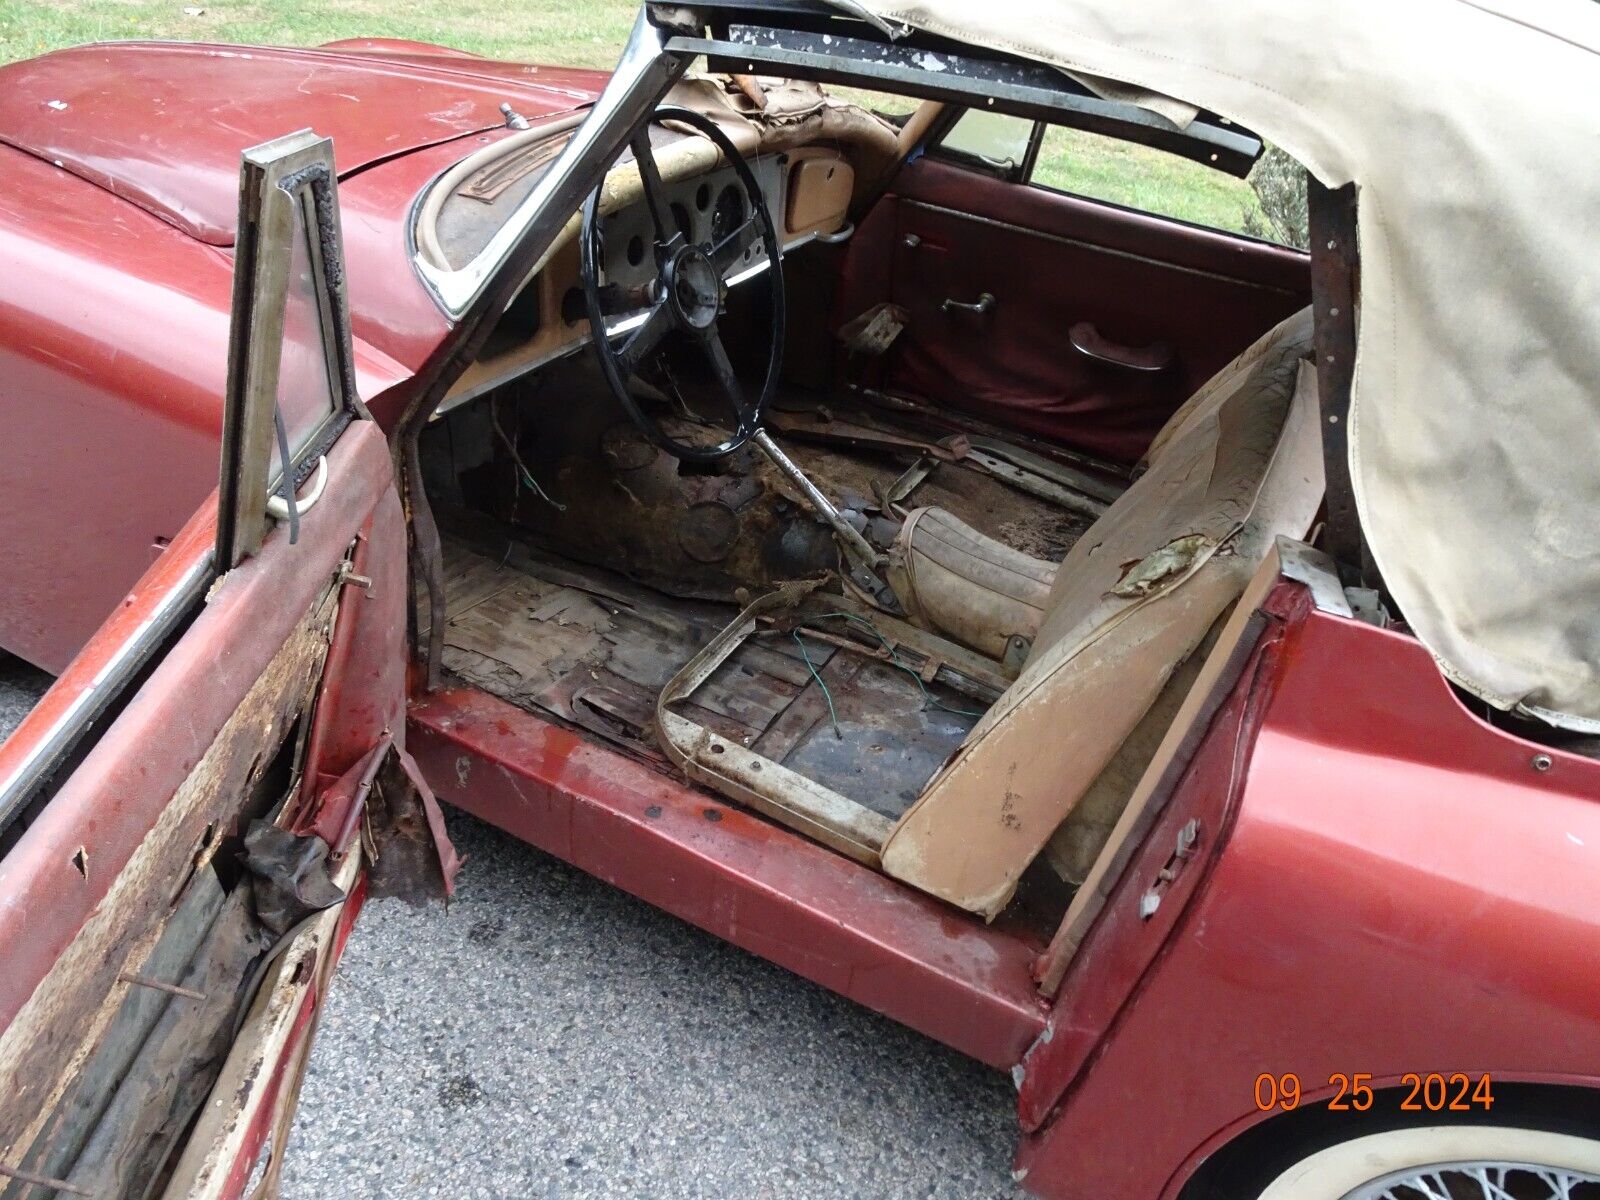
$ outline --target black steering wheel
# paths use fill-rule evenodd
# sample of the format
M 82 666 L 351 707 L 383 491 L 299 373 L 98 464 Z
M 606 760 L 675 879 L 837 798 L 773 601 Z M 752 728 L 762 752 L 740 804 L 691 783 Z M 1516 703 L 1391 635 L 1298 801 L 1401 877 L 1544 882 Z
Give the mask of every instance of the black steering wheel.
M 715 460 L 741 447 L 757 430 L 780 375 L 785 315 L 780 243 L 767 203 L 750 167 L 725 133 L 709 118 L 683 107 L 658 108 L 651 120 L 693 126 L 717 147 L 745 192 L 740 221 L 732 230 L 718 230 L 711 241 L 694 242 L 668 197 L 651 148 L 648 123 L 640 128 L 629 142 L 640 172 L 653 235 L 654 279 L 643 287 L 626 289 L 602 285 L 600 275 L 604 252 L 599 207 L 602 186 L 595 189 L 585 205 L 581 238 L 581 274 L 588 319 L 604 377 L 622 407 L 652 443 L 680 459 L 701 462 Z M 707 357 L 724 398 L 731 407 L 734 427 L 730 438 L 712 447 L 688 444 L 668 435 L 632 394 L 627 382 L 671 337 L 695 343 Z M 760 392 L 752 397 L 737 379 L 718 329 L 729 278 L 764 266 L 770 291 L 771 335 L 765 377 Z

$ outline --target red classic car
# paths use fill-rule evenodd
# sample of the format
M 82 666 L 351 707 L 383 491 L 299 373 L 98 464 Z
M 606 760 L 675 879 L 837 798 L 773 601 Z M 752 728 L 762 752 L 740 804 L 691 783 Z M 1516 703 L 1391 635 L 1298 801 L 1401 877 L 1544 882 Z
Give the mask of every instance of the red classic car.
M 1041 1198 L 1600 1197 L 1600 396 L 1597 133 L 1600 9 L 1579 0 L 1272 3 L 715 0 L 645 7 L 613 75 L 501 63 L 427 44 L 369 40 L 303 50 L 139 43 L 87 46 L 0 68 L 0 646 L 59 677 L 0 754 L 0 1197 L 271 1195 L 322 1000 L 364 897 L 444 897 L 457 871 L 441 800 L 1002 1071 L 1018 1086 L 1016 1179 Z M 1309 251 L 1049 188 L 1044 163 L 1092 136 L 1221 180 L 1242 178 L 1272 146 L 1303 166 Z

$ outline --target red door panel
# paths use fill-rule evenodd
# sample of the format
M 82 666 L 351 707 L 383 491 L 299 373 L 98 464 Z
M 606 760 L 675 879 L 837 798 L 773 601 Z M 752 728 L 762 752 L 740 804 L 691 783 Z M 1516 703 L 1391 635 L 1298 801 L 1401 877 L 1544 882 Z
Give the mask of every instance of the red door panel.
M 891 352 L 885 383 L 890 390 L 1123 462 L 1136 461 L 1170 414 L 1200 386 L 1265 330 L 1310 302 L 1307 257 L 1299 252 L 1169 221 L 1025 184 L 1008 183 L 959 166 L 925 158 L 907 165 L 885 205 L 893 219 L 868 221 L 852 250 L 859 282 L 877 275 L 888 299 L 907 308 L 910 321 Z M 1170 364 L 1155 372 L 1104 363 L 1074 348 L 1069 330 L 1087 325 L 1113 352 L 1170 347 Z M 985 294 L 994 297 L 985 314 L 946 309 L 945 302 L 977 303 Z

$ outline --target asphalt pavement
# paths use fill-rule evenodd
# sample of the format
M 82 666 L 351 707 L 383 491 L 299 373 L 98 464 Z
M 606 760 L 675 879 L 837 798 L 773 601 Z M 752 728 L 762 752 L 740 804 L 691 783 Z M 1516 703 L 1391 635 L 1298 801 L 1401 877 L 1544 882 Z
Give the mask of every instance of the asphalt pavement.
M 787 972 L 717 940 L 466 816 L 451 812 L 451 832 L 466 861 L 452 905 L 413 910 L 393 900 L 369 904 L 343 957 L 315 1048 L 287 1158 L 282 1200 L 980 1200 L 1021 1195 L 1008 1174 L 1017 1129 L 1009 1079 Z M 48 677 L 0 656 L 0 736 L 8 733 L 48 683 Z
M 284 1200 L 454 1198 L 475 1200 L 625 1198 L 733 1200 L 983 1200 L 1020 1195 L 1008 1173 L 1017 1128 L 1009 1079 L 787 972 L 717 940 L 466 816 L 451 812 L 453 837 L 467 861 L 452 906 L 415 910 L 389 900 L 366 911 L 342 961 L 314 1054 L 289 1152 Z
M 0 651 L 0 741 L 8 736 L 15 728 L 51 683 L 50 676 L 5 653 Z

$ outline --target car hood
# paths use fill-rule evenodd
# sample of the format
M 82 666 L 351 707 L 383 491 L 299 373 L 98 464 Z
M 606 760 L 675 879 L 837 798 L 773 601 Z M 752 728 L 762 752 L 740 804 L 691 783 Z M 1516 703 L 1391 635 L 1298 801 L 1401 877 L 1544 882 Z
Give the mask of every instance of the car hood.
M 333 139 L 336 168 L 342 178 L 395 156 L 506 125 L 503 103 L 534 122 L 592 103 L 605 79 L 604 73 L 502 63 L 419 44 L 354 43 L 307 49 L 131 42 L 83 46 L 0 68 L 0 141 L 40 157 L 127 200 L 202 242 L 229 247 L 235 238 L 241 151 L 276 137 L 308 127 Z

